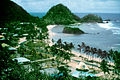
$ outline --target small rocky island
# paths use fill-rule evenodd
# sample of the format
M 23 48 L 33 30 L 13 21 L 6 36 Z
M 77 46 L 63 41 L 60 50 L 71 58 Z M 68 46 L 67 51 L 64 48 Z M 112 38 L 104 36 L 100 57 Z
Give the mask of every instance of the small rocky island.
M 89 14 L 85 16 L 81 19 L 81 22 L 85 23 L 84 22 L 86 23 L 93 22 L 103 23 L 103 21 L 101 17 L 93 14 Z
M 66 27 L 63 29 L 63 33 L 74 34 L 84 34 L 84 32 L 78 28 Z

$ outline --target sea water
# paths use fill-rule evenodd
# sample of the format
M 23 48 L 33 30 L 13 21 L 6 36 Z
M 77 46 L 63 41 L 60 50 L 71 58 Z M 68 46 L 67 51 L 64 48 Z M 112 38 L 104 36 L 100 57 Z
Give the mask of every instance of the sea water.
M 56 35 L 52 37 L 55 41 L 56 41 L 61 38 L 62 40 L 68 42 L 72 42 L 75 46 L 77 50 L 77 45 L 80 44 L 82 43 L 80 42 L 85 42 L 87 46 L 88 45 L 92 47 L 99 48 L 103 50 L 107 50 L 107 51 L 111 49 L 118 50 L 119 52 L 120 48 L 120 14 L 112 13 L 92 13 L 102 17 L 103 20 L 109 19 L 112 20 L 107 23 L 88 23 L 82 24 L 79 26 L 70 26 L 73 27 L 77 27 L 81 29 L 82 30 L 88 34 L 77 35 L 71 34 L 66 34 L 62 33 L 62 31 L 64 27 L 65 26 L 58 26 L 53 28 L 52 31 L 52 33 L 53 31 Z M 31 13 L 32 15 L 37 16 L 41 18 L 46 14 L 44 13 Z M 90 13 L 77 13 L 78 14 L 75 14 L 81 18 L 86 15 Z

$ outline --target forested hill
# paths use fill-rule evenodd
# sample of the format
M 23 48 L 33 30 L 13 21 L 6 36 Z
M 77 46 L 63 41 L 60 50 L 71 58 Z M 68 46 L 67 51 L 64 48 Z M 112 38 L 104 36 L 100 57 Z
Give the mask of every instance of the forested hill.
M 0 25 L 4 24 L 4 23 L 12 21 L 17 21 L 15 20 L 20 21 L 28 21 L 32 18 L 33 18 L 30 14 L 26 12 L 23 8 L 12 1 L 8 0 L 1 0 L 0 5 Z
M 46 23 L 53 24 L 69 24 L 74 23 L 80 20 L 80 18 L 75 15 L 65 6 L 61 4 L 59 4 L 57 5 L 52 7 L 43 18 Z
M 89 14 L 85 16 L 81 19 L 81 22 L 95 22 L 102 23 L 103 21 L 101 17 L 93 14 Z

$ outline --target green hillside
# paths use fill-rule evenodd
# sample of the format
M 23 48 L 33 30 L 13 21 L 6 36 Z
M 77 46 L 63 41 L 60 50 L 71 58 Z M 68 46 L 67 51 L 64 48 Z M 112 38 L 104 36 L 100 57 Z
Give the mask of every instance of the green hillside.
M 85 16 L 80 20 L 83 22 L 95 22 L 102 23 L 103 22 L 102 18 L 96 15 L 92 14 L 89 14 Z
M 23 8 L 12 1 L 8 0 L 2 0 L 0 3 L 0 24 L 4 24 L 4 23 L 12 21 L 17 21 L 15 20 L 20 21 L 30 21 L 31 19 L 32 18 L 33 18 L 30 14 L 26 12 Z
M 53 24 L 69 24 L 74 23 L 80 20 L 80 18 L 75 15 L 65 6 L 61 4 L 59 4 L 57 5 L 52 7 L 43 18 L 46 23 Z

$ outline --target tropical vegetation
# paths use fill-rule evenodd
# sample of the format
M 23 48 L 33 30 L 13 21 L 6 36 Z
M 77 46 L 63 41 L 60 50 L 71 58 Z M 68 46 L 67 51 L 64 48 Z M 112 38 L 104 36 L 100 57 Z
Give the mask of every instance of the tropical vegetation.
M 78 28 L 66 27 L 64 27 L 63 32 L 63 33 L 76 34 L 84 34 L 84 32 Z
M 50 10 L 54 11 L 55 10 L 56 17 L 60 18 L 60 20 L 57 20 L 53 15 L 51 11 L 46 14 L 49 15 L 41 19 L 37 17 L 34 17 L 30 15 L 23 9 L 19 6 L 13 2 L 9 0 L 5 0 L 0 2 L 0 8 L 2 7 L 4 9 L 0 9 L 1 11 L 2 15 L 0 15 L 0 80 L 79 80 L 83 79 L 86 80 L 90 80 L 90 79 L 94 80 L 107 79 L 105 78 L 92 78 L 88 76 L 89 77 L 82 78 L 84 77 L 78 78 L 73 77 L 69 74 L 70 72 L 70 66 L 69 68 L 67 61 L 71 61 L 71 57 L 75 57 L 76 56 L 72 54 L 72 49 L 74 48 L 74 44 L 70 43 L 64 42 L 60 39 L 55 43 L 51 46 L 49 46 L 48 38 L 48 34 L 46 26 L 49 24 L 68 24 L 76 22 L 80 20 L 77 16 L 73 15 L 67 8 L 61 4 L 57 6 L 54 7 Z M 113 71 L 112 72 L 118 76 L 119 77 L 115 78 L 113 76 L 113 79 L 117 79 L 119 80 L 120 70 L 120 61 L 119 56 L 120 58 L 120 52 L 111 50 L 109 52 L 103 51 L 100 49 L 92 48 L 82 43 L 82 45 L 78 45 L 80 51 L 84 51 L 84 54 L 87 54 L 92 55 L 90 54 L 96 55 L 104 60 L 100 62 L 94 61 L 90 61 L 95 63 L 100 64 L 100 68 L 104 73 Z M 51 66 L 56 68 L 60 71 L 56 75 L 52 76 L 45 74 L 39 71 L 48 68 L 52 67 Z M 26 64 L 20 64 L 16 61 L 12 61 L 14 60 L 12 59 L 17 57 L 25 57 L 31 60 L 31 62 Z M 112 65 L 107 64 L 107 58 L 115 63 Z M 64 17 L 60 17 L 63 15 L 62 11 L 66 11 L 68 13 L 64 13 Z M 46 67 L 42 64 L 46 62 Z M 74 28 L 73 30 L 79 30 L 75 28 Z M 51 19 L 53 16 L 53 22 Z M 87 61 L 86 57 L 84 59 Z M 62 73 L 61 77 L 59 75 Z M 59 8 L 63 7 L 63 9 Z M 53 65 L 48 65 L 51 64 Z
M 95 22 L 102 23 L 103 21 L 101 17 L 96 15 L 90 14 L 89 14 L 85 16 L 81 19 L 81 22 Z
M 46 23 L 53 24 L 67 24 L 65 25 L 75 23 L 80 20 L 80 18 L 73 14 L 67 7 L 62 4 L 58 4 L 58 5 L 52 7 L 43 18 L 43 19 Z

